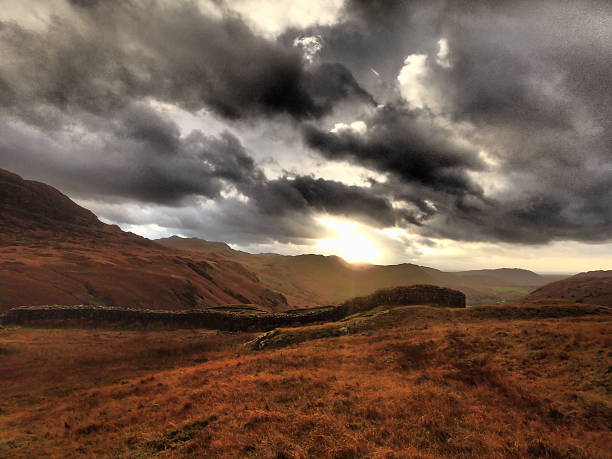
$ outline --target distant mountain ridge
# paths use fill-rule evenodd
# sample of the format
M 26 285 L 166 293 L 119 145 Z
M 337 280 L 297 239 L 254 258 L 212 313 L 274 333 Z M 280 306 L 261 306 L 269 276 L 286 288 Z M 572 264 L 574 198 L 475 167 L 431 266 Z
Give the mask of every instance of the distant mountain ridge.
M 196 238 L 173 237 L 157 239 L 157 243 L 171 248 L 204 253 L 210 256 L 236 260 L 258 275 L 262 282 L 285 295 L 292 306 L 310 306 L 337 303 L 355 296 L 367 295 L 378 289 L 401 285 L 420 284 L 433 284 L 461 290 L 467 294 L 470 304 L 479 304 L 514 299 L 527 294 L 531 289 L 549 282 L 546 278 L 527 270 L 504 268 L 496 270 L 479 270 L 451 273 L 413 264 L 385 265 L 351 264 L 339 257 L 310 254 L 291 256 L 271 254 L 253 254 L 232 249 L 228 244 L 221 242 L 212 242 Z
M 495 282 L 499 283 L 500 280 L 510 285 L 523 286 L 530 286 L 539 285 L 547 282 L 546 278 L 532 271 L 518 268 L 499 268 L 497 269 L 486 269 L 463 271 L 455 273 L 461 276 L 476 277 L 480 277 L 484 280 L 490 280 L 495 286 Z

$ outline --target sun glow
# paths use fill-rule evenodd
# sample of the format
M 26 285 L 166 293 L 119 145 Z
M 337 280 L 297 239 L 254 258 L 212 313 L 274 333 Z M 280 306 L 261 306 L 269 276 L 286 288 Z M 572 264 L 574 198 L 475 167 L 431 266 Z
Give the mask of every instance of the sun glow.
M 319 218 L 318 222 L 336 234 L 334 237 L 321 239 L 317 243 L 316 248 L 326 253 L 340 256 L 349 263 L 376 263 L 380 256 L 380 250 L 372 240 L 366 236 L 360 228 L 360 225 L 354 222 L 347 221 L 330 218 Z

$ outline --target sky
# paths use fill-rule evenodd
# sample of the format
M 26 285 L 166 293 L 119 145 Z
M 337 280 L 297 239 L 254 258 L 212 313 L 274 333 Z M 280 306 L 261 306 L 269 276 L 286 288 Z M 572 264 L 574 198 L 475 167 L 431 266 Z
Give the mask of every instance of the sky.
M 0 167 L 51 184 L 110 223 L 150 238 L 178 235 L 227 242 L 236 248 L 253 252 L 337 254 L 349 260 L 385 264 L 414 263 L 446 270 L 520 267 L 553 274 L 612 268 L 612 5 L 609 1 L 361 0 L 41 0 L 0 0 Z

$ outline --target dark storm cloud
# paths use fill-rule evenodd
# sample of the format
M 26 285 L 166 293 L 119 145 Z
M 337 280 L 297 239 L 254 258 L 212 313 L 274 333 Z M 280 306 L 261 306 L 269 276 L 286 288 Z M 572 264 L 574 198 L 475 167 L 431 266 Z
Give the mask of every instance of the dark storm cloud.
M 429 39 L 436 34 L 432 29 L 437 27 L 431 21 L 437 22 L 429 11 L 435 9 L 435 2 L 422 2 L 418 6 L 413 2 L 398 0 L 346 1 L 338 23 L 333 25 L 315 25 L 302 29 L 290 28 L 283 33 L 279 40 L 287 44 L 293 43 L 296 38 L 307 36 L 319 36 L 323 45 L 319 53 L 321 61 L 341 62 L 357 77 L 358 81 L 377 97 L 388 96 L 393 93 L 394 81 L 407 53 L 433 49 L 436 44 Z M 373 73 L 372 69 L 379 73 L 380 77 Z
M 410 213 L 400 209 L 394 209 L 388 199 L 378 194 L 374 188 L 354 186 L 349 186 L 340 182 L 307 176 L 285 177 L 279 179 L 261 183 L 252 191 L 251 195 L 262 212 L 269 215 L 282 215 L 288 212 L 319 212 L 356 218 L 377 226 L 392 226 L 411 219 Z
M 500 161 L 499 176 L 512 180 L 507 194 L 497 197 L 498 204 L 475 219 L 470 213 L 462 217 L 462 232 L 454 237 L 470 237 L 517 242 L 542 243 L 554 239 L 574 239 L 590 241 L 603 241 L 612 238 L 612 208 L 609 191 L 612 180 L 612 96 L 608 88 L 612 75 L 612 52 L 608 44 L 612 36 L 612 7 L 601 2 L 551 3 L 538 4 L 521 3 L 512 8 L 506 3 L 495 7 L 478 5 L 472 17 L 459 9 L 453 10 L 446 19 L 445 28 L 454 65 L 448 71 L 432 65 L 432 81 L 447 95 L 446 108 L 451 119 L 469 122 L 476 126 L 481 145 Z
M 380 226 L 400 225 L 427 236 L 461 240 L 542 243 L 557 239 L 600 241 L 612 239 L 612 93 L 609 88 L 612 77 L 612 5 L 602 1 L 559 2 L 347 0 L 336 24 L 287 30 L 276 41 L 258 35 L 224 3 L 221 17 L 208 17 L 192 2 L 161 2 L 70 0 L 72 17 L 55 17 L 42 33 L 11 23 L 0 23 L 0 113 L 4 122 L 0 127 L 0 165 L 51 182 L 79 197 L 180 207 L 181 220 L 172 226 L 190 231 L 212 226 L 203 215 L 220 222 L 214 230 L 245 242 L 263 239 L 289 241 L 316 236 L 314 214 L 322 212 L 354 218 Z M 303 149 L 295 148 L 295 173 L 269 179 L 234 134 L 209 136 L 197 131 L 182 136 L 179 127 L 147 104 L 152 98 L 194 112 L 206 108 L 227 119 L 266 122 L 279 114 L 292 140 L 298 130 L 309 149 L 328 161 L 347 161 L 385 175 L 387 180 L 358 188 L 301 171 Z M 397 77 L 408 55 L 426 55 L 419 79 L 401 87 Z M 311 64 L 294 45 L 296 37 L 319 36 L 322 47 Z M 362 119 L 368 128 L 362 133 L 347 129 L 330 130 L 337 122 L 349 123 Z M 416 87 L 426 105 L 419 109 L 401 97 Z M 441 63 L 437 55 L 441 38 L 448 40 L 448 63 Z M 202 201 L 214 201 L 218 207 L 194 217 Z M 347 108 L 342 101 L 358 102 Z
M 606 2 L 523 2 L 445 1 L 423 2 L 347 0 L 340 23 L 287 31 L 282 39 L 288 42 L 299 36 L 318 35 L 324 45 L 319 57 L 344 63 L 379 101 L 387 104 L 387 115 L 365 119 L 369 128 L 365 135 L 347 131 L 334 134 L 319 126 L 309 126 L 303 130 L 306 143 L 329 159 L 342 158 L 398 177 L 394 184 L 396 199 L 408 201 L 425 211 L 422 231 L 429 235 L 464 240 L 485 240 L 531 243 L 542 243 L 557 239 L 600 241 L 612 238 L 612 209 L 609 190 L 612 180 L 612 94 L 608 88 L 612 77 L 612 5 Z M 419 76 L 424 91 L 430 91 L 437 98 L 420 113 L 413 109 L 403 113 L 392 108 L 401 91 L 396 78 L 407 55 L 426 55 L 425 72 Z M 479 164 L 472 152 L 458 151 L 440 127 L 461 126 L 461 135 L 477 149 L 485 150 L 494 164 Z M 506 191 L 484 192 L 485 198 L 480 200 L 479 173 L 489 174 L 487 178 Z M 438 39 L 447 39 L 450 67 L 438 61 Z M 427 127 L 415 122 L 428 116 L 442 121 Z M 423 200 L 415 199 L 418 192 L 437 209 L 428 212 Z
M 136 142 L 143 142 L 156 153 L 172 155 L 178 152 L 180 145 L 180 131 L 177 124 L 166 118 L 164 118 L 148 107 L 136 105 L 129 108 L 121 118 L 120 122 L 115 124 L 114 128 L 116 136 L 120 139 L 130 139 Z
M 75 18 L 52 17 L 48 31 L 40 32 L 25 29 L 14 23 L 0 23 L 0 50 L 3 54 L 0 70 L 0 101 L 31 120 L 42 122 L 41 106 L 50 105 L 66 112 L 83 110 L 100 116 L 122 108 L 131 101 L 149 97 L 176 104 L 191 111 L 207 107 L 227 118 L 233 119 L 262 115 L 287 114 L 296 119 L 312 119 L 329 113 L 337 102 L 351 97 L 367 101 L 371 98 L 358 84 L 348 70 L 338 63 L 307 67 L 299 50 L 256 35 L 238 16 L 227 12 L 219 19 L 204 16 L 195 2 L 186 1 L 165 5 L 159 2 L 99 2 L 75 0 Z
M 603 242 L 612 238 L 610 228 L 612 224 L 612 211 L 610 186 L 601 183 L 589 188 L 586 194 L 599 197 L 592 200 L 577 199 L 575 195 L 556 194 L 541 192 L 526 199 L 509 199 L 502 203 L 484 208 L 476 206 L 467 212 L 459 212 L 454 209 L 439 213 L 423 230 L 424 235 L 470 241 L 500 241 L 527 244 L 544 244 L 552 239 L 563 240 L 575 240 L 593 242 Z M 568 204 L 569 199 L 574 200 L 575 204 Z M 608 176 L 608 185 L 612 178 Z
M 350 159 L 384 173 L 390 173 L 409 183 L 415 183 L 444 192 L 461 195 L 466 193 L 480 195 L 481 191 L 468 177 L 465 172 L 469 170 L 480 170 L 483 166 L 477 158 L 478 153 L 452 143 L 450 133 L 433 126 L 421 112 L 408 110 L 404 107 L 386 106 L 378 110 L 373 117 L 367 120 L 367 130 L 364 134 L 348 129 L 332 133 L 307 124 L 304 130 L 304 139 L 309 146 L 319 151 L 329 159 Z
M 119 113 L 117 118 L 106 122 L 83 138 L 73 135 L 65 137 L 52 137 L 15 123 L 3 123 L 0 129 L 0 152 L 2 166 L 51 183 L 79 198 L 114 199 L 121 198 L 143 202 L 174 206 L 183 205 L 191 198 L 198 196 L 211 199 L 219 198 L 225 183 L 237 183 L 257 176 L 258 172 L 252 159 L 235 136 L 226 132 L 217 137 L 204 135 L 198 130 L 181 139 L 177 125 L 145 105 L 134 105 Z
M 37 141 L 32 141 L 32 131 L 19 124 L 8 123 L 0 127 L 0 155 L 3 159 L 2 166 L 20 172 L 28 177 L 46 181 L 80 199 L 113 202 L 129 202 L 156 206 L 198 208 L 203 200 L 215 200 L 225 209 L 232 209 L 232 220 L 244 228 L 233 233 L 252 231 L 252 221 L 258 215 L 264 220 L 267 233 L 259 236 L 268 240 L 271 236 L 299 238 L 295 233 L 297 226 L 288 222 L 292 219 L 316 226 L 313 219 L 320 212 L 364 220 L 376 226 L 389 226 L 411 219 L 410 213 L 402 209 L 394 209 L 384 190 L 369 187 L 350 186 L 336 181 L 319 179 L 309 176 L 285 176 L 269 181 L 236 136 L 226 131 L 218 136 L 207 136 L 197 129 L 182 138 L 175 123 L 149 106 L 138 104 L 129 107 L 112 120 L 98 125 L 93 142 L 73 137 L 62 139 L 59 148 L 54 138 L 39 132 Z M 115 221 L 122 221 L 114 210 L 111 216 Z M 311 231 L 304 229 L 301 238 Z M 70 138 L 73 142 L 71 147 L 66 146 Z

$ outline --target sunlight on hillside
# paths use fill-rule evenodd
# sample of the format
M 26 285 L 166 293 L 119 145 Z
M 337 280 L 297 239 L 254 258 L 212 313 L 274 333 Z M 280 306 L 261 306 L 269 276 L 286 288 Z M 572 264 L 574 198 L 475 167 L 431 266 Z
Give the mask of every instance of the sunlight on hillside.
M 380 251 L 376 244 L 361 231 L 358 223 L 326 217 L 317 219 L 319 222 L 334 233 L 334 237 L 321 239 L 316 243 L 316 248 L 327 253 L 337 255 L 351 263 L 376 263 L 379 259 L 381 255 Z

